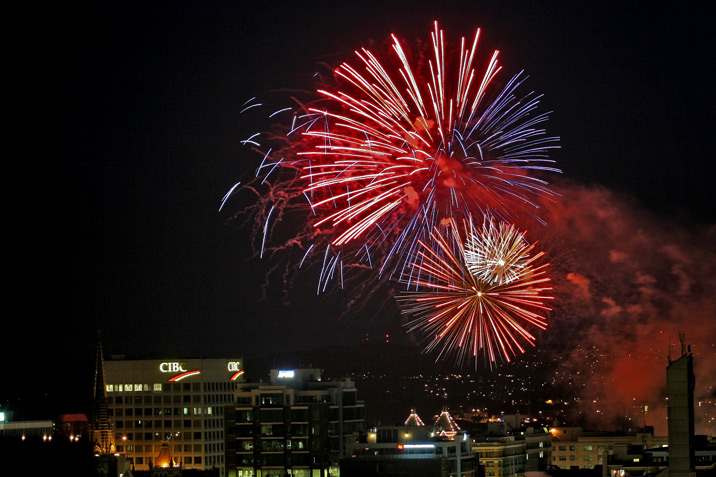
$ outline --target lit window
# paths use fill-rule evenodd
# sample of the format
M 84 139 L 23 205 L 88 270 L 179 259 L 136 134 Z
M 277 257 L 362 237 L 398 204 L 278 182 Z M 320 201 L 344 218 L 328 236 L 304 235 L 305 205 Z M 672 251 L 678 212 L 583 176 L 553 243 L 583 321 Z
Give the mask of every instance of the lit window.
M 106 385 L 106 391 L 109 392 L 113 392 L 114 390 L 114 385 L 110 384 Z
M 134 391 L 137 392 L 141 392 L 142 390 L 142 384 L 135 384 L 134 387 Z
M 157 392 L 161 392 L 162 390 L 162 384 L 160 383 L 155 383 L 153 386 L 153 391 Z

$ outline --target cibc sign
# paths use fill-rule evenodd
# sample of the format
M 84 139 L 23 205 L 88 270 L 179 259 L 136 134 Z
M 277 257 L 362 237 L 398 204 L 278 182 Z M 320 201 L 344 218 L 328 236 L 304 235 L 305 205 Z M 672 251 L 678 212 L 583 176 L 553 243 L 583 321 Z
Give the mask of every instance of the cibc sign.
M 185 363 L 179 362 L 162 362 L 159 366 L 160 371 L 164 373 L 178 373 L 187 372 Z
M 233 361 L 227 363 L 227 368 L 229 372 L 236 372 L 241 371 L 241 362 Z

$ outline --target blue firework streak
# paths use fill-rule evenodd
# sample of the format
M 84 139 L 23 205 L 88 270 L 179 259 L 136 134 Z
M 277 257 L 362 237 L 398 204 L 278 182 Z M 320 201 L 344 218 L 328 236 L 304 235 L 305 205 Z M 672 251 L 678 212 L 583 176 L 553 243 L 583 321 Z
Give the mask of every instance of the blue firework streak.
M 273 207 L 298 208 L 296 198 L 308 212 L 305 227 L 297 232 L 294 242 L 304 249 L 301 264 L 313 253 L 323 264 L 318 291 L 324 289 L 330 278 L 343 277 L 343 263 L 379 266 L 381 276 L 405 276 L 409 285 L 417 270 L 409 265 L 415 261 L 419 242 L 433 244 L 432 231 L 450 221 L 481 215 L 513 220 L 523 214 L 537 215 L 536 198 L 552 194 L 542 176 L 544 172 L 559 172 L 549 157 L 550 150 L 558 147 L 558 138 L 548 136 L 542 125 L 549 115 L 538 111 L 540 96 L 531 92 L 520 94 L 526 77 L 520 72 L 501 85 L 496 84 L 501 69 L 497 61 L 499 53 L 494 51 L 486 65 L 478 70 L 475 59 L 480 29 L 469 44 L 464 37 L 456 48 L 449 47 L 436 21 L 430 41 L 408 49 L 393 35 L 390 54 L 379 56 L 365 48 L 356 52 L 357 66 L 345 62 L 335 69 L 336 86 L 318 88 L 311 104 L 294 108 L 291 122 L 279 146 L 272 145 L 264 155 L 256 176 L 279 192 L 262 196 L 265 211 Z M 262 251 L 271 228 L 264 224 Z M 260 139 L 252 136 L 245 142 L 256 147 Z M 264 214 L 261 218 L 282 217 L 284 213 Z

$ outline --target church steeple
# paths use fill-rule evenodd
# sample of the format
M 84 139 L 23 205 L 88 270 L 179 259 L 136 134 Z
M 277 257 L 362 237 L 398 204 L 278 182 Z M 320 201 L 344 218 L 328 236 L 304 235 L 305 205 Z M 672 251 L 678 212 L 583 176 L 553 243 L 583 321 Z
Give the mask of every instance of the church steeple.
M 97 350 L 94 381 L 93 408 L 91 423 L 92 437 L 95 444 L 95 451 L 99 454 L 113 454 L 116 450 L 108 409 L 108 402 L 106 388 L 103 351 L 100 333 L 98 332 Z

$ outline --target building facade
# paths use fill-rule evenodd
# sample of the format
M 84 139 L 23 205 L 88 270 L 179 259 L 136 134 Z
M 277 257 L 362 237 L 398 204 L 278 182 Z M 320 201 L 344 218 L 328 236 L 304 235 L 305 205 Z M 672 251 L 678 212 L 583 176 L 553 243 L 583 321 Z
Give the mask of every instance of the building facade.
M 606 466 L 611 458 L 613 456 L 622 454 L 632 447 L 636 447 L 642 450 L 659 449 L 668 445 L 668 436 L 654 436 L 652 432 L 629 433 L 583 432 L 581 428 L 575 427 L 564 428 L 554 427 L 549 430 L 553 436 L 552 447 L 552 464 L 564 469 L 578 468 L 583 469 L 592 469 L 598 466 Z
M 516 431 L 515 435 L 477 439 L 473 443 L 472 448 L 476 455 L 480 466 L 484 467 L 485 477 L 516 477 L 523 476 L 527 472 L 543 471 L 550 464 L 552 445 L 552 436 L 547 432 L 541 432 L 532 427 Z
M 216 359 L 105 360 L 105 381 L 108 411 L 117 452 L 126 455 L 136 470 L 148 470 L 154 467 L 177 467 L 202 470 L 219 469 L 220 475 L 224 475 L 225 461 L 224 407 L 233 402 L 235 389 L 244 379 L 243 360 L 239 358 Z
M 363 441 L 350 445 L 348 456 L 341 460 L 341 477 L 382 476 L 386 477 L 399 476 L 424 477 L 476 477 L 475 455 L 472 451 L 470 436 L 463 432 L 459 431 L 449 437 L 445 435 L 445 428 L 439 425 L 429 426 L 419 425 L 385 426 L 370 429 Z
M 694 436 L 695 432 L 694 411 L 694 399 L 695 377 L 693 371 L 693 357 L 688 346 L 684 342 L 684 335 L 680 333 L 681 349 L 681 356 L 673 362 L 670 355 L 667 370 L 668 419 L 669 451 L 669 474 L 673 477 L 694 477 L 695 470 Z
M 365 428 L 365 410 L 363 402 L 358 400 L 354 382 L 347 378 L 340 381 L 322 381 L 320 369 L 287 369 L 271 371 L 269 383 L 241 383 L 236 390 L 235 405 L 227 413 L 227 473 L 233 477 L 282 477 L 288 475 L 299 477 L 325 477 L 339 474 L 339 459 L 345 455 L 347 448 Z

